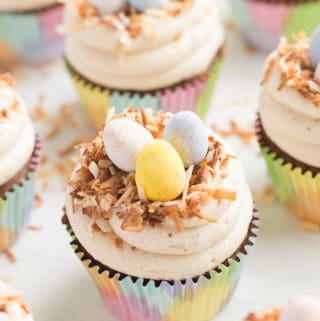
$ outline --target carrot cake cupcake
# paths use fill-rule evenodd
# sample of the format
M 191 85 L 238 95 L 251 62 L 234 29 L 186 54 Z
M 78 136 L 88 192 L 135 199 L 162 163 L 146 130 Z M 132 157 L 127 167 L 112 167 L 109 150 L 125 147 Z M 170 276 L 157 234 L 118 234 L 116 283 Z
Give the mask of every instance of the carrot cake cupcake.
M 203 321 L 209 320 L 221 310 L 229 300 L 235 288 L 248 252 L 254 243 L 257 227 L 257 218 L 252 199 L 240 161 L 234 153 L 220 138 L 205 128 L 198 115 L 189 111 L 180 112 L 174 115 L 160 111 L 154 115 L 151 109 L 135 109 L 131 107 L 115 116 L 110 110 L 104 128 L 93 141 L 80 146 L 80 155 L 75 159 L 76 167 L 69 181 L 65 215 L 63 221 L 73 239 L 72 245 L 76 253 L 99 287 L 104 301 L 111 311 L 123 320 L 176 321 L 198 320 Z
M 63 5 L 56 0 L 0 0 L 0 69 L 6 71 L 13 66 L 22 61 L 30 63 L 42 63 L 57 57 L 61 55 L 63 46 L 62 36 L 57 33 L 55 29 L 62 21 Z
M 259 107 L 259 118 L 257 124 L 257 133 L 264 158 L 265 157 L 274 186 L 279 199 L 288 208 L 290 212 L 297 216 L 305 227 L 313 229 L 320 230 L 320 142 L 318 138 L 320 134 L 320 70 L 318 66 L 320 59 L 319 51 L 320 37 L 320 28 L 314 35 L 312 41 L 302 33 L 296 36 L 293 44 L 288 43 L 284 38 L 279 46 L 269 57 L 267 61 L 262 83 Z
M 211 0 L 131 1 L 111 1 L 110 4 L 102 1 L 82 1 L 81 5 L 76 0 L 66 0 L 66 6 L 64 31 L 66 35 L 65 56 L 68 69 L 90 118 L 96 128 L 101 129 L 108 108 L 115 106 L 119 113 L 131 103 L 136 106 L 152 108 L 156 111 L 161 108 L 167 111 L 176 112 L 182 109 L 196 111 L 201 117 L 205 116 L 209 108 L 214 87 L 223 56 L 224 32 L 217 10 Z
M 307 35 L 311 35 L 319 25 L 320 5 L 320 0 L 231 0 L 235 17 L 239 27 L 242 36 L 249 45 L 263 51 L 269 52 L 277 47 L 280 37 L 285 36 L 292 42 L 293 35 L 304 29 Z
M 36 137 L 32 123 L 27 114 L 25 103 L 17 94 L 14 87 L 14 80 L 7 74 L 0 76 L 0 162 L 1 166 L 0 177 L 0 253 L 5 250 L 16 240 L 26 223 L 33 203 L 33 188 L 35 177 L 35 171 L 40 159 L 40 144 L 38 138 Z

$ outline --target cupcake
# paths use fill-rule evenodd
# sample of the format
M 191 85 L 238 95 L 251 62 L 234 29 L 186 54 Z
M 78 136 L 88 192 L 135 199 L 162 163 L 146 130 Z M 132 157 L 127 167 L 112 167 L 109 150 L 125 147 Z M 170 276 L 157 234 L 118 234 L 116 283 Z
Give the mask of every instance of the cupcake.
M 0 162 L 2 170 L 0 177 L 0 253 L 5 250 L 15 242 L 26 223 L 33 203 L 33 188 L 35 177 L 35 169 L 39 163 L 40 145 L 39 141 L 35 135 L 33 126 L 27 114 L 25 104 L 21 98 L 16 93 L 14 87 L 14 81 L 8 74 L 0 76 L 0 137 L 1 141 L 0 148 Z
M 287 307 L 282 310 L 281 309 L 271 308 L 262 312 L 258 313 L 250 313 L 243 321 L 320 321 L 320 301 L 314 298 L 310 297 L 300 297 L 291 301 Z
M 152 109 L 137 109 L 129 108 L 119 115 L 114 115 L 109 111 L 104 129 L 92 142 L 80 146 L 80 156 L 75 159 L 76 167 L 69 181 L 65 212 L 63 221 L 72 237 L 72 247 L 100 290 L 104 303 L 119 319 L 127 321 L 145 320 L 152 321 L 185 321 L 189 320 L 208 321 L 220 311 L 229 300 L 235 288 L 248 253 L 255 240 L 258 220 L 240 161 L 225 143 L 205 127 L 197 115 L 189 111 L 180 112 L 174 115 L 160 111 L 154 117 Z
M 319 24 L 320 4 L 320 0 L 231 0 L 232 5 L 235 17 L 240 29 L 240 33 L 248 44 L 260 50 L 268 52 L 275 49 L 281 36 L 286 36 L 290 41 L 293 40 L 292 36 L 302 30 L 303 30 L 310 36 Z
M 63 44 L 61 35 L 57 34 L 55 29 L 62 21 L 63 6 L 56 0 L 0 0 L 0 69 L 7 70 L 18 63 L 22 61 L 29 63 L 36 64 L 46 62 L 61 55 L 62 54 Z
M 303 33 L 296 36 L 293 44 L 288 43 L 284 38 L 279 47 L 268 57 L 262 82 L 259 106 L 259 118 L 257 122 L 257 133 L 262 152 L 267 164 L 278 198 L 293 214 L 299 218 L 304 226 L 318 230 L 320 229 L 320 143 L 318 139 L 320 132 L 320 74 L 320 69 L 316 72 L 316 66 L 320 59 L 318 52 L 318 47 L 320 43 L 320 29 L 315 33 L 312 43 Z
M 209 109 L 213 91 L 222 62 L 224 41 L 224 31 L 219 19 L 217 11 L 211 0 L 170 0 L 123 1 L 119 0 L 108 2 L 90 0 L 82 2 L 78 7 L 73 1 L 67 1 L 64 30 L 66 34 L 65 57 L 66 65 L 94 128 L 101 129 L 108 109 L 115 106 L 118 113 L 131 104 L 156 111 L 161 109 L 175 113 L 181 109 L 197 112 L 203 118 Z
M 32 321 L 34 320 L 25 303 L 22 298 L 20 293 L 14 290 L 9 287 L 4 283 L 0 281 L 0 321 Z

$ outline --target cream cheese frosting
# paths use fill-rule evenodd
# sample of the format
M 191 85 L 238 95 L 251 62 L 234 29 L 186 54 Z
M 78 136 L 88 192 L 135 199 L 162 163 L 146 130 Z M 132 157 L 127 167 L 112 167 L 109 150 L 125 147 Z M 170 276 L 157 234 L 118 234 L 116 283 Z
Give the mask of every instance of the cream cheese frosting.
M 12 289 L 2 282 L 0 280 L 0 321 L 33 321 L 33 318 L 22 299 L 20 294 Z
M 82 22 L 81 27 L 67 33 L 65 51 L 70 64 L 81 74 L 91 81 L 100 85 L 116 89 L 136 90 L 143 91 L 153 90 L 170 86 L 205 73 L 224 43 L 224 31 L 218 17 L 217 10 L 209 0 L 188 0 L 193 4 L 187 9 L 175 16 L 168 15 L 165 10 L 166 5 L 161 9 L 151 9 L 138 18 L 143 22 L 137 35 L 131 37 L 127 29 L 122 25 L 118 23 L 113 27 L 101 24 L 95 24 L 91 21 Z M 65 26 L 79 25 L 79 18 L 70 5 L 67 5 L 65 13 Z
M 236 252 L 246 238 L 253 213 L 253 201 L 247 185 L 244 173 L 239 159 L 233 156 L 234 152 L 219 138 L 208 130 L 208 138 L 219 151 L 213 155 L 209 156 L 213 151 L 209 148 L 205 163 L 211 164 L 210 158 L 215 159 L 209 170 L 210 173 L 204 181 L 193 180 L 201 173 L 201 166 L 193 173 L 192 185 L 187 186 L 188 198 L 164 203 L 158 202 L 152 203 L 157 210 L 178 202 L 182 207 L 181 211 L 185 210 L 182 206 L 190 206 L 194 209 L 200 206 L 201 215 L 181 216 L 181 222 L 182 228 L 178 229 L 175 221 L 169 217 L 156 224 L 145 223 L 141 229 L 126 229 L 123 224 L 124 220 L 119 202 L 101 216 L 98 211 L 91 215 L 84 211 L 84 207 L 95 207 L 101 191 L 96 194 L 89 185 L 79 189 L 84 183 L 79 177 L 86 172 L 84 167 L 86 156 L 92 162 L 94 158 L 87 154 L 91 151 L 93 155 L 101 155 L 99 151 L 94 149 L 92 144 L 86 144 L 81 151 L 80 161 L 71 176 L 66 204 L 66 212 L 70 224 L 77 238 L 83 247 L 99 262 L 117 271 L 134 276 L 159 280 L 178 280 L 201 275 L 215 268 Z M 193 190 L 206 191 L 228 191 L 234 194 L 234 198 L 221 199 L 212 195 L 202 202 L 196 200 L 197 204 L 187 202 L 192 200 Z M 99 176 L 95 166 L 89 166 L 95 177 Z M 88 180 L 97 186 L 99 180 Z M 109 184 L 109 180 L 104 179 L 100 184 Z M 165 114 L 163 123 L 165 123 L 170 114 Z M 133 195 L 132 204 L 139 203 Z M 89 195 L 89 199 L 81 200 L 84 195 Z M 115 173 L 110 177 L 115 178 L 120 174 Z M 124 196 L 128 189 L 121 189 Z M 152 215 L 148 206 L 147 216 Z M 100 156 L 98 160 L 108 161 Z M 130 180 L 130 172 L 128 177 L 123 180 Z M 132 118 L 139 117 L 133 113 Z M 223 155 L 227 155 L 227 162 Z M 110 206 L 103 205 L 104 209 Z M 114 172 L 114 168 L 109 171 Z
M 53 5 L 53 4 L 57 4 L 59 2 L 56 0 L 1 0 L 0 3 L 0 11 L 16 11 L 31 10 L 35 10 Z
M 315 99 L 312 99 L 302 92 L 299 92 L 298 88 L 292 87 L 292 81 L 284 82 L 282 75 L 287 66 L 284 59 L 279 59 L 277 51 L 274 51 L 270 56 L 267 62 L 265 74 L 268 74 L 267 78 L 263 83 L 260 96 L 259 111 L 262 124 L 265 131 L 269 138 L 281 149 L 294 158 L 309 165 L 320 168 L 320 142 L 318 138 L 320 134 L 320 107 L 315 105 Z M 320 87 L 316 82 L 309 81 L 310 92 L 317 100 L 317 95 L 320 95 Z M 301 70 L 301 66 L 295 66 L 298 77 Z M 305 42 L 295 44 L 301 46 L 304 51 Z M 283 87 L 279 88 L 280 84 Z
M 0 185 L 5 183 L 13 177 L 27 163 L 32 154 L 35 143 L 35 132 L 31 121 L 27 113 L 25 103 L 17 93 L 12 85 L 0 77 L 0 142 Z

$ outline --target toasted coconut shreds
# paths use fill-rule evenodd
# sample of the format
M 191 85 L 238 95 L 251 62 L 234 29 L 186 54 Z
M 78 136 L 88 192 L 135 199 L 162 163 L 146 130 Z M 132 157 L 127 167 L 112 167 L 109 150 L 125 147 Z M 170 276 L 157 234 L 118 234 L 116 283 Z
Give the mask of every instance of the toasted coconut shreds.
M 310 39 L 303 33 L 299 33 L 294 39 L 294 43 L 288 43 L 284 38 L 281 42 L 278 48 L 268 62 L 266 68 L 261 84 L 263 85 L 267 83 L 271 75 L 274 68 L 280 71 L 280 82 L 278 88 L 279 91 L 286 87 L 290 87 L 296 90 L 305 98 L 310 100 L 315 107 L 320 107 L 320 84 L 315 81 L 314 78 L 315 70 L 312 68 L 309 56 Z
M 15 87 L 16 85 L 16 83 L 14 79 L 11 75 L 10 73 L 5 73 L 0 75 L 0 86 L 4 86 L 7 87 L 7 86 L 11 87 Z
M 225 171 L 226 163 L 232 156 L 225 153 L 220 142 L 216 141 L 213 136 L 208 136 L 209 148 L 206 159 L 199 165 L 190 167 L 186 172 L 186 187 L 183 193 L 176 199 L 169 202 L 152 202 L 147 200 L 143 188 L 136 186 L 134 172 L 128 173 L 122 171 L 112 164 L 105 152 L 102 136 L 102 132 L 90 143 L 86 143 L 78 146 L 81 152 L 81 156 L 73 159 L 77 167 L 69 182 L 69 186 L 72 190 L 71 194 L 73 209 L 76 212 L 80 210 L 96 222 L 102 219 L 108 219 L 113 215 L 118 215 L 122 222 L 122 229 L 138 232 L 146 225 L 154 226 L 167 220 L 172 220 L 176 227 L 177 231 L 183 231 L 182 219 L 187 219 L 195 217 L 215 223 L 215 218 L 207 217 L 200 208 L 214 198 L 218 200 L 235 201 L 237 192 L 219 189 L 215 187 L 217 180 L 221 180 L 221 172 Z M 152 116 L 152 111 L 147 109 L 143 111 L 130 107 L 120 115 L 112 117 L 117 118 L 121 117 L 133 120 L 145 127 L 156 137 L 162 137 L 162 133 L 166 123 L 171 118 L 171 114 L 160 111 L 156 116 Z
M 268 310 L 260 313 L 254 314 L 255 313 L 250 313 L 245 319 L 244 321 L 277 321 L 279 320 L 282 313 L 282 311 L 278 309 L 270 309 Z
M 20 319 L 24 319 L 30 312 L 24 301 L 20 293 L 19 292 L 8 287 L 3 291 L 2 292 L 0 298 L 0 308 L 1 316 L 2 316 L 4 312 L 4 318 L 2 317 L 3 320 L 8 318 L 6 313 L 9 313 L 13 311 L 16 311 L 15 307 L 12 306 L 19 305 L 22 311 L 19 311 L 19 320 Z M 4 279 L 4 281 L 9 281 L 5 279 Z M 24 315 L 20 315 L 22 313 Z
M 126 6 L 120 11 L 116 13 L 103 15 L 99 12 L 98 8 L 91 4 L 89 0 L 60 0 L 65 3 L 72 12 L 75 18 L 72 24 L 68 24 L 59 26 L 58 31 L 61 33 L 65 33 L 78 31 L 85 27 L 103 26 L 120 32 L 125 32 L 129 37 L 133 39 L 137 37 L 141 34 L 145 34 L 150 39 L 152 40 L 157 36 L 153 29 L 153 25 L 149 20 L 156 19 L 161 20 L 176 17 L 190 10 L 194 4 L 194 0 L 173 0 L 158 9 L 149 9 L 142 13 L 138 12 L 132 8 Z M 127 40 L 121 39 L 121 43 Z

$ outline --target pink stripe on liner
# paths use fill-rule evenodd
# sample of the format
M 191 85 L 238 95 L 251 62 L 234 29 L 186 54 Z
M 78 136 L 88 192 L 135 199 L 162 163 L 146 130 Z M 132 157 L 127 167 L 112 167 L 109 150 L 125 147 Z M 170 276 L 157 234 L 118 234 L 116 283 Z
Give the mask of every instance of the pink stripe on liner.
M 156 312 L 156 319 L 150 315 L 146 316 L 141 312 L 144 311 L 148 314 L 149 308 L 146 307 L 144 310 L 137 301 L 137 308 L 135 308 L 135 304 L 130 303 L 130 299 L 136 300 L 136 298 L 131 297 L 127 298 L 123 295 L 117 299 L 111 298 L 105 295 L 104 296 L 104 300 L 106 304 L 112 313 L 122 320 L 131 321 L 142 321 L 159 320 L 163 320 L 160 314 Z
M 267 3 L 255 1 L 247 1 L 248 8 L 251 13 L 256 25 L 264 31 L 269 32 L 280 37 L 283 33 L 290 11 L 289 5 L 276 3 L 274 4 Z
M 174 88 L 166 89 L 160 98 L 160 108 L 161 108 L 168 112 L 175 113 L 184 110 L 196 111 L 195 110 L 199 93 L 201 93 L 204 87 L 205 79 L 201 80 L 198 80 L 188 83 L 183 86 L 179 86 Z
M 56 32 L 56 27 L 63 22 L 63 7 L 62 5 L 53 8 L 46 11 L 40 15 L 40 21 L 45 39 L 55 40 L 59 40 L 62 39 L 62 36 Z

